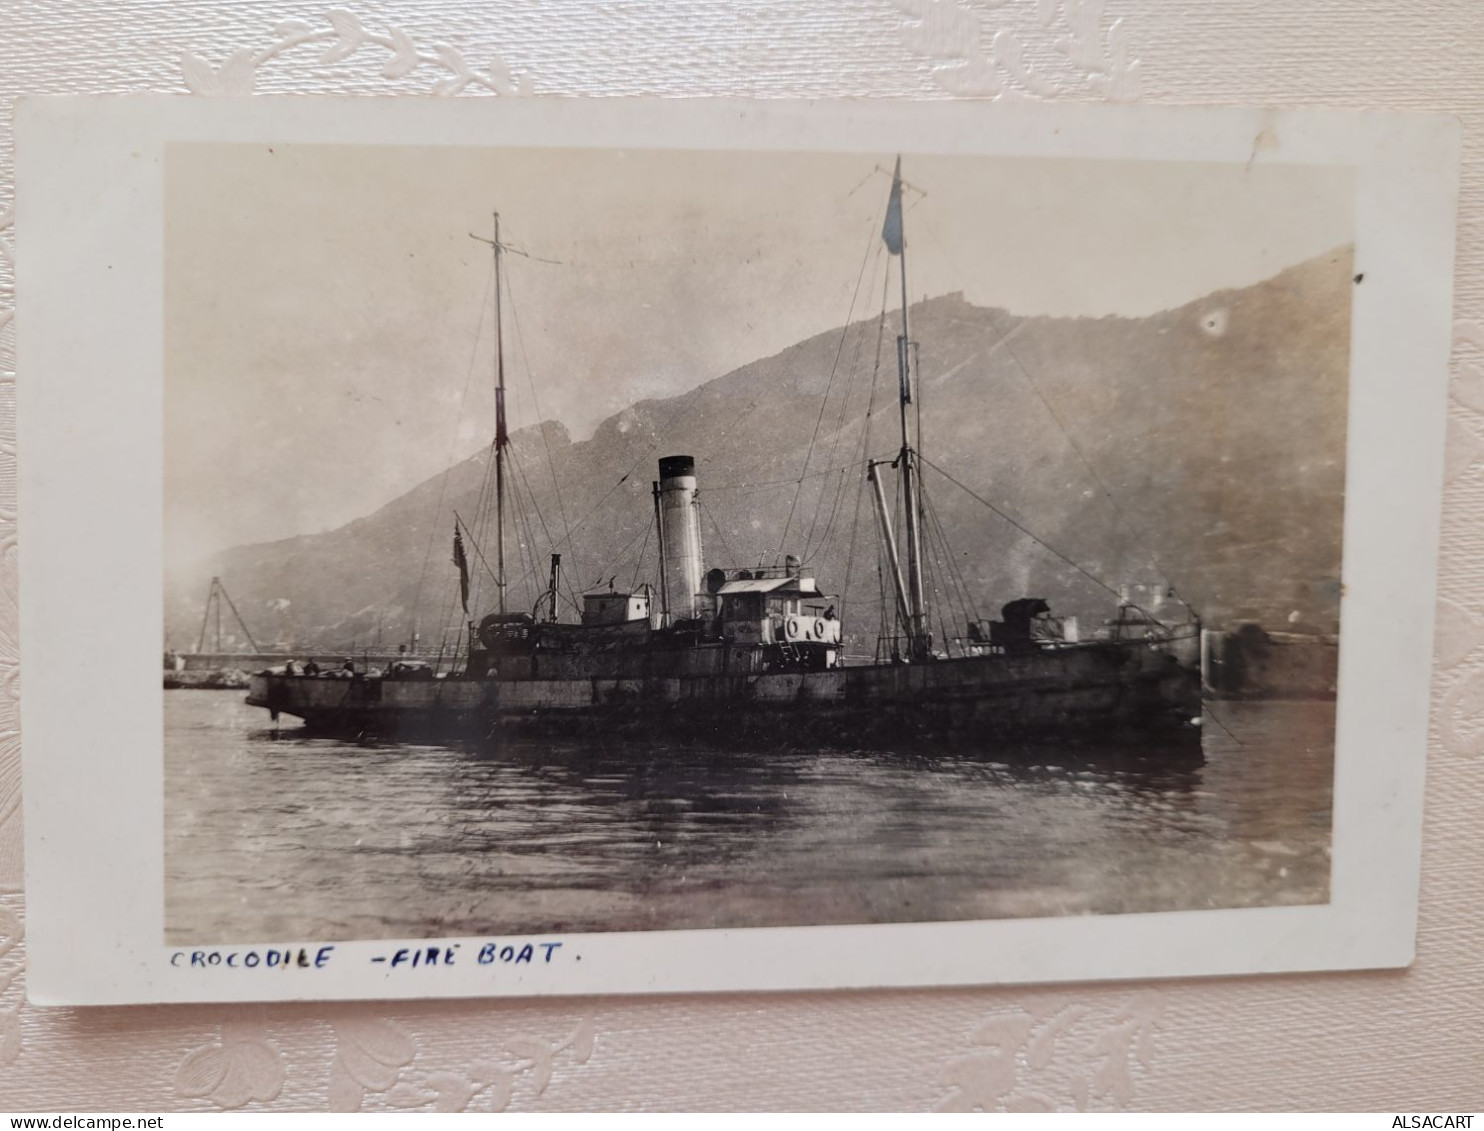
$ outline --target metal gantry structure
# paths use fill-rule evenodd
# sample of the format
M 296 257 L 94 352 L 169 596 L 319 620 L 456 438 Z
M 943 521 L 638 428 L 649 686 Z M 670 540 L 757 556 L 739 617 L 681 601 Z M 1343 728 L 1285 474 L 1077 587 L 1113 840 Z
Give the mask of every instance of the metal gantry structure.
M 235 604 L 227 592 L 219 577 L 212 576 L 205 606 L 196 650 L 198 654 L 203 652 L 208 630 L 214 625 L 215 645 L 214 652 L 219 653 L 223 652 L 222 609 L 224 603 L 246 638 L 251 652 L 257 654 L 260 650 Z

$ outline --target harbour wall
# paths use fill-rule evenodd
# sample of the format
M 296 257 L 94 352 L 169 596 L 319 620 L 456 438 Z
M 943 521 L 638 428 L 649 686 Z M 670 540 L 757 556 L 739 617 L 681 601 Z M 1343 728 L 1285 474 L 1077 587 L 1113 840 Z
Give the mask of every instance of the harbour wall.
M 1252 623 L 1230 631 L 1206 630 L 1201 633 L 1200 658 L 1204 693 L 1217 698 L 1249 699 L 1326 699 L 1336 697 L 1338 671 L 1338 636 L 1269 632 Z M 301 663 L 312 658 L 323 668 L 338 668 L 349 655 L 364 666 L 382 668 L 399 657 L 395 652 L 349 653 L 344 651 L 297 653 L 206 653 L 180 654 L 178 672 L 182 677 L 172 686 L 213 686 L 206 678 L 213 673 L 251 673 L 278 666 L 291 659 Z
M 1339 636 L 1269 632 L 1254 624 L 1248 624 L 1232 631 L 1203 631 L 1201 657 L 1203 688 L 1208 696 L 1237 699 L 1334 699 L 1337 693 Z
M 320 652 L 266 653 L 177 653 L 180 665 L 176 670 L 188 672 L 203 671 L 238 671 L 255 672 L 270 667 L 280 666 L 292 658 L 297 664 L 312 659 L 322 667 L 330 666 L 338 667 L 349 657 L 358 663 L 373 667 L 384 667 L 387 663 L 399 659 L 433 660 L 431 655 L 399 655 L 394 652 L 324 651 Z

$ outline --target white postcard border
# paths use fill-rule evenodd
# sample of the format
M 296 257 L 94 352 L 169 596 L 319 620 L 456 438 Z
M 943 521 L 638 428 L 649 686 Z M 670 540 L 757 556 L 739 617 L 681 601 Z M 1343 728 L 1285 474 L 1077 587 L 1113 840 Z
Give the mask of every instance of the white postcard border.
M 17 112 L 18 387 L 28 994 L 38 1004 L 663 992 L 1033 982 L 1383 967 L 1410 963 L 1414 947 L 1441 487 L 1460 131 L 1449 117 L 1345 112 L 964 103 L 595 100 L 223 99 L 27 99 Z M 163 151 L 178 141 L 936 152 L 1091 158 L 1349 165 L 1356 170 L 1356 269 L 1365 279 L 1354 291 L 1331 903 L 1326 906 L 964 922 L 334 943 L 286 939 L 208 948 L 164 947 L 162 692 L 158 674 L 162 563 Z

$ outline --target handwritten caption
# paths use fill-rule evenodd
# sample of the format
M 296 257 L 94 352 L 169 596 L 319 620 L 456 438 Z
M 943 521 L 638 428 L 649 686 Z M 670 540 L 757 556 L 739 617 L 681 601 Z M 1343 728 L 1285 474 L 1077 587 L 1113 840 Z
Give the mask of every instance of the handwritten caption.
M 494 966 L 550 965 L 563 942 L 489 942 L 467 947 L 462 943 L 400 947 L 370 956 L 365 962 L 391 970 L 412 970 L 453 967 L 459 965 Z M 176 968 L 207 970 L 221 968 L 256 970 L 323 970 L 336 960 L 336 945 L 326 944 L 318 946 L 284 947 L 280 948 L 175 950 L 170 953 L 169 964 Z M 341 958 L 338 965 L 354 960 Z

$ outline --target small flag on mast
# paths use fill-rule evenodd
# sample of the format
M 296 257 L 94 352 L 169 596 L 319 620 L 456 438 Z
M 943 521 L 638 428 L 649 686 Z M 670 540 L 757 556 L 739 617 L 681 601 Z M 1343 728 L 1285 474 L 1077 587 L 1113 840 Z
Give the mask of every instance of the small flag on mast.
M 903 225 L 901 195 L 901 179 L 900 174 L 901 160 L 898 156 L 895 167 L 889 203 L 882 232 L 882 237 L 891 255 L 901 255 L 903 248 Z
M 465 615 L 468 616 L 469 583 L 468 565 L 467 559 L 459 525 L 456 523 L 453 547 L 453 563 L 459 569 L 461 600 Z

